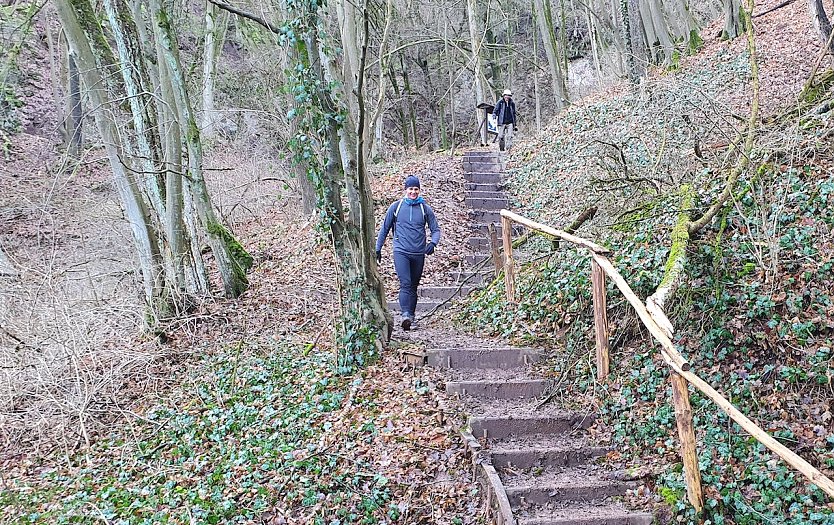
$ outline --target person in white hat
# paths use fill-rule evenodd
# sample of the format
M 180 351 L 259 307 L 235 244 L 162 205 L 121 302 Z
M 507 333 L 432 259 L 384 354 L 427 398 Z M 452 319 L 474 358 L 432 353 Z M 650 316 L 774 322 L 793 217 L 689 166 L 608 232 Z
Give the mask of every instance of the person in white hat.
M 510 89 L 505 89 L 500 100 L 496 104 L 492 114 L 496 117 L 496 121 L 498 126 L 498 134 L 496 138 L 499 144 L 499 149 L 502 151 L 510 149 L 512 145 L 513 135 L 517 130 L 516 123 L 516 110 L 515 105 L 512 99 L 512 93 Z

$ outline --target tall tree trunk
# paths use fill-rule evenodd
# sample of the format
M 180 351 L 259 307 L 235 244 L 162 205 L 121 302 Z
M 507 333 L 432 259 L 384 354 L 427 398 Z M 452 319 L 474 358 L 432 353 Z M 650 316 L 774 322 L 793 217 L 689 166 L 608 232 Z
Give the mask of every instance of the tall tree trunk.
M 389 63 L 388 73 L 390 82 L 393 88 L 395 103 L 396 101 L 395 109 L 398 119 L 402 137 L 402 145 L 407 146 L 410 141 L 409 127 L 408 122 L 404 108 L 405 106 L 405 102 L 400 90 L 399 86 L 393 66 Z
M 166 216 L 165 220 L 166 232 L 173 261 L 173 271 L 177 277 L 177 292 L 180 296 L 190 294 L 203 294 L 208 291 L 209 285 L 207 272 L 200 252 L 199 237 L 194 219 L 193 208 L 188 208 L 186 203 L 190 201 L 190 195 L 183 186 L 182 135 L 176 108 L 176 98 L 173 92 L 169 69 L 165 62 L 162 47 L 157 45 L 156 53 L 158 68 L 157 77 L 161 95 L 162 103 L 157 105 L 163 146 L 163 155 L 162 170 L 165 174 Z
M 202 96 L 201 130 L 201 137 L 205 140 L 210 140 L 215 137 L 219 116 L 215 108 L 214 90 L 217 62 L 225 39 L 225 35 L 228 25 L 228 16 L 226 12 L 221 12 L 214 4 L 208 3 L 206 7 L 203 58 Z
M 535 104 L 535 111 L 536 127 L 537 133 L 541 133 L 542 125 L 541 104 L 541 100 L 539 84 L 539 58 L 538 43 L 539 39 L 536 30 L 535 23 L 531 29 L 532 33 L 533 52 L 533 80 Z
M 166 65 L 169 69 L 171 85 L 176 101 L 176 107 L 181 127 L 184 132 L 184 143 L 186 148 L 188 161 L 188 179 L 194 205 L 209 243 L 222 279 L 226 296 L 237 297 L 245 291 L 248 285 L 246 273 L 251 267 L 252 259 L 226 226 L 222 224 L 215 214 L 203 175 L 203 166 L 202 145 L 192 106 L 186 89 L 172 27 L 166 10 L 162 8 L 158 0 L 151 0 L 151 7 L 157 23 L 154 27 L 157 40 L 162 47 Z
M 564 76 L 560 62 L 560 53 L 558 47 L 558 41 L 554 33 L 552 12 L 550 4 L 550 0 L 534 0 L 535 12 L 535 16 L 546 54 L 550 69 L 552 86 L 556 107 L 561 108 L 569 104 L 569 98 Z
M 674 46 L 663 13 L 662 7 L 657 0 L 640 0 L 640 18 L 644 31 L 648 52 L 649 62 L 658 65 L 670 65 L 674 50 Z
M 454 99 L 455 91 L 454 87 L 455 83 L 454 74 L 454 70 L 451 61 L 449 49 L 448 20 L 444 20 L 444 55 L 448 71 L 449 84 L 448 88 L 450 113 L 451 119 L 451 145 L 450 154 L 453 154 L 456 146 L 456 111 Z
M 699 34 L 699 28 L 694 18 L 691 13 L 685 0 L 664 0 L 669 7 L 667 11 L 675 39 L 686 43 L 686 51 L 691 54 L 697 51 L 703 42 Z
M 387 340 L 391 331 L 391 320 L 382 283 L 375 264 L 373 203 L 367 170 L 367 151 L 361 130 L 368 126 L 364 97 L 364 76 L 369 27 L 367 5 L 362 6 L 363 41 L 355 71 L 346 73 L 355 76 L 354 90 L 345 89 L 344 97 L 356 97 L 352 102 L 358 110 L 354 127 L 340 126 L 336 119 L 336 107 L 326 87 L 331 84 L 325 76 L 325 68 L 333 79 L 338 79 L 331 62 L 324 63 L 315 29 L 307 34 L 307 47 L 311 67 L 318 79 L 318 101 L 325 116 L 325 149 L 326 163 L 321 185 L 323 210 L 327 215 L 334 251 L 338 261 L 341 295 L 340 300 L 345 324 L 359 322 L 375 331 L 379 337 L 378 341 Z M 347 199 L 350 209 L 344 211 L 340 188 L 340 181 L 345 184 L 348 194 L 356 197 Z M 344 335 L 353 332 L 360 327 L 352 326 Z
M 133 234 L 146 301 L 153 315 L 167 315 L 167 292 L 162 274 L 163 266 L 156 242 L 158 235 L 153 229 L 148 210 L 138 190 L 139 184 L 121 161 L 132 157 L 129 145 L 123 144 L 113 116 L 110 112 L 111 100 L 122 98 L 109 89 L 113 81 L 100 76 L 100 65 L 110 67 L 115 63 L 103 36 L 92 8 L 88 2 L 76 0 L 72 5 L 69 0 L 54 0 L 55 7 L 62 24 L 70 48 L 76 59 L 98 129 L 104 143 L 105 149 L 114 177 L 115 184 Z
M 811 15 L 813 24 L 823 43 L 828 46 L 829 53 L 834 53 L 834 41 L 831 40 L 832 25 L 828 16 L 825 11 L 822 0 L 808 0 L 809 4 L 809 8 Z
M 740 0 L 723 0 L 724 16 L 725 24 L 722 33 L 722 39 L 732 40 L 739 36 L 745 30 L 740 12 L 741 7 Z
M 473 86 L 474 101 L 473 108 L 481 103 L 487 101 L 486 82 L 483 74 L 482 59 L 482 48 L 481 31 L 477 24 L 478 16 L 476 0 L 467 0 L 467 16 L 472 54 Z M 484 112 L 475 108 L 475 120 L 478 124 L 479 130 L 486 125 Z M 484 133 L 481 139 L 483 141 Z
M 591 7 L 586 7 L 585 11 L 586 19 L 586 23 L 588 27 L 589 35 L 588 35 L 590 43 L 593 63 L 596 74 L 598 79 L 601 80 L 602 74 L 602 70 L 600 52 L 600 41 L 598 27 L 596 21 L 596 15 L 592 15 Z
M 420 143 L 417 126 L 417 121 L 414 102 L 414 95 L 412 91 L 408 74 L 404 58 L 404 53 L 400 53 L 400 60 L 401 72 L 403 80 L 403 90 L 408 110 L 408 120 L 410 124 L 410 129 L 414 147 L 417 151 L 420 147 Z
M 626 56 L 628 73 L 629 78 L 632 83 L 636 83 L 640 77 L 642 77 L 645 70 L 643 57 L 645 56 L 643 45 L 644 40 L 643 36 L 642 25 L 639 21 L 639 0 L 620 0 L 620 10 L 621 26 L 624 44 L 624 52 Z
M 67 127 L 68 137 L 68 146 L 67 150 L 70 156 L 74 158 L 78 158 L 83 141 L 82 132 L 83 109 L 82 104 L 80 78 L 77 65 L 74 56 L 70 53 L 68 56 L 68 84 L 69 106 Z

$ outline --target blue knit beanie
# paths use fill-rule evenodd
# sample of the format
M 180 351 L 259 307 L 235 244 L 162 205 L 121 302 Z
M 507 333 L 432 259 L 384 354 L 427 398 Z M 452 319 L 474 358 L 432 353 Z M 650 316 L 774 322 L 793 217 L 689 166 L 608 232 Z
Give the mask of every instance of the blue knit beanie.
M 415 176 L 411 175 L 413 176 L 408 176 L 404 181 L 404 188 L 415 187 L 420 188 L 420 184 L 419 179 Z

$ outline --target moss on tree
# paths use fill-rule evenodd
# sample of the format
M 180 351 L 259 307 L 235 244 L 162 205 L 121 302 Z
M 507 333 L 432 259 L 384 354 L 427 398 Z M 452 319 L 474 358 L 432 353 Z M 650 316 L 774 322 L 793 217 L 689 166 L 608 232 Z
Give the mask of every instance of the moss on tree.
M 684 185 L 679 189 L 680 201 L 680 209 L 677 222 L 671 233 L 671 246 L 669 256 L 665 265 L 663 278 L 658 288 L 662 288 L 667 286 L 675 280 L 683 269 L 681 262 L 685 256 L 686 251 L 690 238 L 688 229 L 690 221 L 690 210 L 692 209 L 694 201 L 694 193 L 690 185 Z
M 206 225 L 206 229 L 209 234 L 220 238 L 225 246 L 233 261 L 232 268 L 235 278 L 235 285 L 234 296 L 242 294 L 248 284 L 248 280 L 245 274 L 253 267 L 253 258 L 227 228 L 218 222 L 210 222 Z

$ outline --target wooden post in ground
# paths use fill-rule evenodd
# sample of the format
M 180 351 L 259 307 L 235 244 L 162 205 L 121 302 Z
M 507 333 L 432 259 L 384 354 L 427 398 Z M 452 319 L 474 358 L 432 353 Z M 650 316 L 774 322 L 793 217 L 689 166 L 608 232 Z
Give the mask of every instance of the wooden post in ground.
M 502 215 L 501 218 L 504 253 L 504 272 L 506 295 L 508 303 L 515 303 L 514 268 L 512 240 L 511 238 L 512 228 L 512 219 Z
M 591 262 L 592 294 L 593 298 L 596 351 L 597 379 L 601 381 L 606 378 L 610 371 L 609 338 L 609 330 L 607 318 L 606 303 L 606 297 L 605 274 L 603 270 L 597 262 L 593 260 Z
M 497 278 L 503 269 L 504 263 L 499 252 L 498 245 L 498 240 L 496 228 L 494 223 L 490 223 L 488 226 L 488 240 L 492 259 L 494 264 L 495 276 Z
M 684 474 L 689 501 L 698 513 L 703 509 L 703 495 L 696 446 L 695 436 L 692 419 L 692 413 L 688 391 L 688 383 L 682 376 L 675 372 L 671 372 L 671 380 L 675 413 L 680 442 L 681 454 L 684 467 Z

